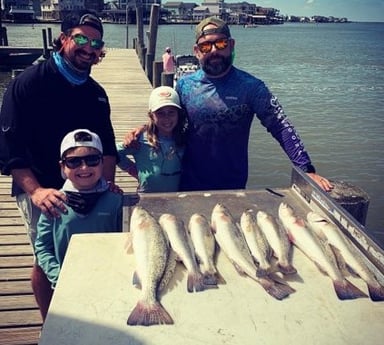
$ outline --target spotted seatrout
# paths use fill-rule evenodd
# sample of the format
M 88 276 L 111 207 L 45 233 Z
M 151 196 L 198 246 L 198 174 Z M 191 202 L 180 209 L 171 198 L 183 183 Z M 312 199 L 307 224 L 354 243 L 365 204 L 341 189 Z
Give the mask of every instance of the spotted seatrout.
M 240 227 L 244 235 L 245 240 L 254 259 L 257 262 L 258 266 L 256 274 L 258 277 L 267 276 L 271 269 L 271 263 L 272 251 L 266 237 L 258 225 L 256 220 L 256 216 L 254 210 L 248 209 L 242 213 L 240 220 Z
M 311 260 L 324 272 L 332 279 L 335 291 L 339 299 L 343 300 L 348 299 L 353 299 L 361 297 L 366 297 L 368 296 L 344 278 L 342 274 L 338 268 L 333 254 L 329 247 L 327 248 L 307 227 L 303 219 L 295 215 L 293 210 L 287 203 L 281 203 L 278 211 L 280 220 L 288 234 L 290 240 Z
M 201 214 L 195 213 L 190 218 L 188 225 L 188 229 L 197 259 L 200 264 L 200 268 L 204 278 L 204 283 L 207 285 L 216 285 L 219 283 L 224 283 L 216 268 L 214 259 L 215 253 L 216 242 L 211 229 L 209 222 L 205 216 Z
M 192 243 L 184 226 L 184 223 L 174 215 L 166 213 L 161 215 L 159 219 L 159 223 L 166 234 L 169 240 L 171 247 L 176 253 L 188 271 L 187 286 L 188 292 L 197 292 L 202 291 L 205 289 L 203 276 L 198 266 L 194 252 Z
M 141 294 L 137 304 L 129 316 L 127 322 L 128 325 L 141 325 L 148 326 L 158 324 L 173 324 L 172 318 L 160 303 L 158 299 L 158 292 L 161 281 L 168 265 L 169 251 L 169 247 L 165 236 L 158 223 L 149 212 L 137 205 L 132 212 L 130 223 L 130 230 L 132 234 L 132 247 L 134 254 L 136 265 L 136 269 L 134 275 L 134 282 L 141 286 Z
M 288 285 L 277 282 L 268 277 L 257 277 L 256 273 L 257 269 L 245 240 L 241 232 L 238 228 L 232 216 L 227 208 L 223 205 L 219 203 L 213 209 L 211 217 L 211 224 L 215 238 L 220 247 L 231 262 L 240 275 L 246 275 L 248 276 L 257 282 L 272 296 L 281 301 L 295 291 Z
M 277 264 L 281 273 L 285 274 L 285 275 L 298 273 L 297 271 L 291 262 L 292 247 L 287 234 L 283 228 L 279 226 L 273 216 L 261 210 L 257 212 L 257 223 L 261 230 L 264 234 L 268 242 L 272 249 L 274 254 L 277 258 Z
M 338 252 L 349 267 L 366 282 L 371 300 L 374 301 L 384 301 L 384 287 L 378 281 L 375 276 L 365 263 L 361 253 L 351 244 L 349 240 L 336 225 L 330 222 L 325 218 L 317 213 L 311 211 L 307 215 L 307 220 L 310 226 L 320 238 L 325 240 Z

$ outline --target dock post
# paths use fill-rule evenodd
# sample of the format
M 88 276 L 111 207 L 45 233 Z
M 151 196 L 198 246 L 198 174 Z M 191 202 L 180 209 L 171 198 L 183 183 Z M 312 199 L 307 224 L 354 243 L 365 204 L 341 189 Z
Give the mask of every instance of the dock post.
M 154 88 L 158 87 L 162 85 L 161 80 L 161 75 L 163 71 L 163 65 L 162 61 L 154 61 L 153 64 L 153 81 L 152 85 Z
M 151 9 L 150 21 L 149 40 L 149 45 L 147 54 L 146 69 L 147 76 L 152 85 L 153 79 L 153 64 L 156 52 L 157 33 L 158 29 L 158 24 L 160 9 L 160 5 L 158 4 L 152 4 Z
M 164 86 L 168 86 L 173 88 L 174 86 L 174 73 L 169 73 L 163 72 L 161 76 L 162 77 L 161 81 L 161 85 Z
M 369 202 L 369 196 L 365 191 L 358 187 L 350 183 L 342 181 L 336 181 L 332 180 L 331 182 L 334 187 L 329 196 L 339 204 L 353 216 L 360 224 L 365 225 L 366 221 L 366 217 L 368 212 Z
M 8 46 L 7 29 L 6 27 L 1 27 L 0 30 L 0 46 Z

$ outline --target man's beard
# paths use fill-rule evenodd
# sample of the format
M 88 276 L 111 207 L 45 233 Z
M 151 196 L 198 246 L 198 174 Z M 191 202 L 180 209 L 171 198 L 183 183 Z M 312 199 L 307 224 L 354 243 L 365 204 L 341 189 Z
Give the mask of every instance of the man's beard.
M 225 57 L 225 56 L 220 55 L 216 54 L 212 54 L 212 55 L 208 57 L 202 62 L 201 63 L 201 67 L 207 75 L 216 76 L 220 75 L 226 71 L 232 64 L 232 57 L 230 56 Z M 221 61 L 216 61 L 219 59 Z

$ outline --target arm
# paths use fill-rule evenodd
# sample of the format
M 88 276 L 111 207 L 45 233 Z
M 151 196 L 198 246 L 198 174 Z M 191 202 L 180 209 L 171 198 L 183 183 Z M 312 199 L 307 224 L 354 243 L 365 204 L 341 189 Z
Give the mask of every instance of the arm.
M 60 217 L 61 212 L 66 213 L 67 210 L 64 204 L 66 198 L 64 193 L 52 188 L 44 188 L 40 186 L 33 173 L 29 168 L 23 169 L 14 169 L 10 171 L 14 180 L 31 198 L 33 204 L 37 206 L 43 213 L 49 217 Z
M 54 236 L 53 232 L 54 228 L 54 220 L 49 219 L 43 215 L 39 219 L 37 226 L 37 238 L 34 245 L 35 249 L 35 253 L 37 260 L 38 265 L 42 268 L 48 279 L 52 284 L 53 289 L 57 282 L 60 271 L 60 265 L 55 255 L 54 240 Z
M 285 113 L 277 98 L 270 94 L 267 88 L 264 89 L 267 93 L 265 98 L 266 100 L 264 109 L 260 112 L 261 116 L 258 116 L 262 123 L 272 135 L 277 140 L 284 151 L 293 164 L 301 169 L 309 175 L 320 187 L 326 191 L 330 191 L 333 187 L 329 180 L 317 174 L 309 156 L 299 135 Z
M 124 143 L 118 143 L 116 146 L 119 158 L 119 162 L 118 164 L 119 168 L 127 172 L 132 176 L 137 179 L 138 179 L 138 174 L 135 162 L 132 160 L 126 155 L 131 154 L 137 150 L 130 148 L 124 147 Z

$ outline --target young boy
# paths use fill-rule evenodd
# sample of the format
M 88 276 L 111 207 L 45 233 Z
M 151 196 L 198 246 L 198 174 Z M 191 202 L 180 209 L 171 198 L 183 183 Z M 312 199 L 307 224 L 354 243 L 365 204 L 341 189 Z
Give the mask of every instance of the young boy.
M 103 148 L 98 135 L 86 129 L 79 129 L 67 134 L 62 141 L 60 152 L 60 164 L 63 177 L 66 179 L 62 189 L 66 196 L 67 213 L 63 213 L 60 218 L 50 218 L 41 214 L 37 228 L 37 238 L 35 242 L 35 252 L 38 264 L 46 274 L 54 289 L 56 285 L 71 236 L 78 233 L 119 232 L 122 228 L 122 206 L 123 198 L 122 194 L 111 192 L 106 181 L 102 176 L 103 166 Z M 45 299 L 45 303 L 39 303 L 41 311 L 44 320 L 46 315 L 52 295 L 53 290 L 45 296 L 36 296 L 36 298 Z

